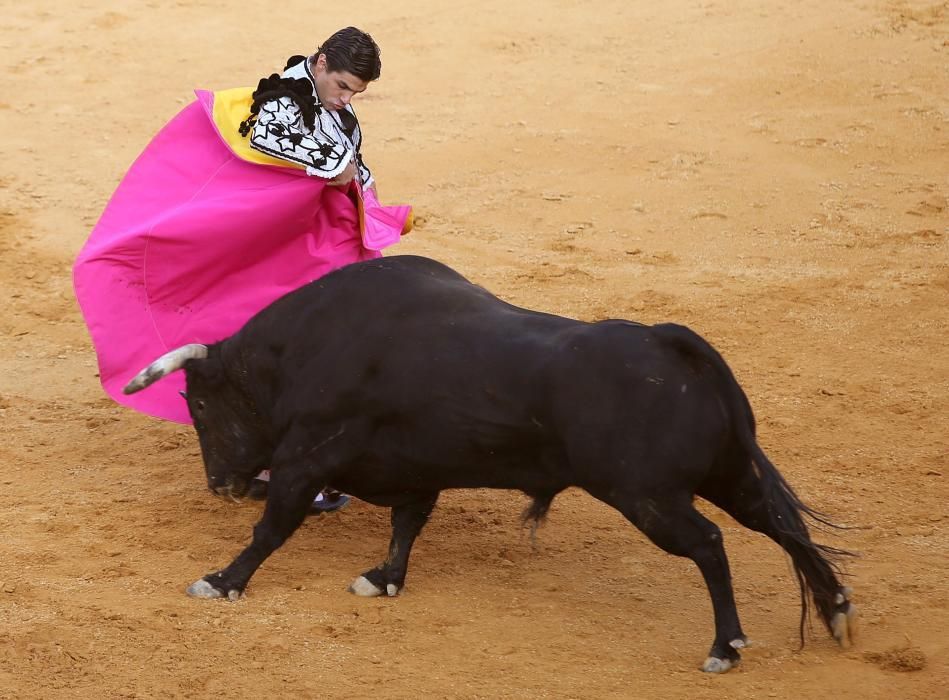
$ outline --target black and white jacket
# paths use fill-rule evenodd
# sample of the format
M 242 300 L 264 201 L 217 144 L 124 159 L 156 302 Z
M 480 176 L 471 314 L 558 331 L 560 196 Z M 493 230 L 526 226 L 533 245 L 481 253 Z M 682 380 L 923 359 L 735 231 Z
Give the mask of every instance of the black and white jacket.
M 276 74 L 261 80 L 254 94 L 255 100 L 251 118 L 242 125 L 242 133 L 250 132 L 250 147 L 269 155 L 305 166 L 308 175 L 331 179 L 342 172 L 352 159 L 356 160 L 361 184 L 366 188 L 373 183 L 372 174 L 363 162 L 360 152 L 362 138 L 359 123 L 350 104 L 338 111 L 324 109 L 320 103 L 308 58 L 295 56 L 288 60 L 287 68 L 280 76 Z

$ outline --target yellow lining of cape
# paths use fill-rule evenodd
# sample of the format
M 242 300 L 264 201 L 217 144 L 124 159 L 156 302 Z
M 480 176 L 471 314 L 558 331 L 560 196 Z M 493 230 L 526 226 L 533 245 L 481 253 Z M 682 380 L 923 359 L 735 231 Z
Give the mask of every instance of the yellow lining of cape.
M 239 129 L 241 122 L 249 117 L 252 103 L 254 87 L 240 87 L 214 92 L 214 96 L 212 118 L 221 137 L 235 155 L 243 160 L 253 163 L 301 170 L 305 170 L 305 166 L 271 156 L 251 148 L 249 138 L 240 135 Z

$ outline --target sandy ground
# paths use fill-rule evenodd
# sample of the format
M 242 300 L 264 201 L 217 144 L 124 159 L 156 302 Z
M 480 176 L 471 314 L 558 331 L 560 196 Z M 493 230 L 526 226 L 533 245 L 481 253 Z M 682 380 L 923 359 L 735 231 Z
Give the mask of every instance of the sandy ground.
M 738 0 L 457 2 L 366 0 L 350 11 L 290 0 L 265 11 L 262 4 L 3 0 L 0 39 L 6 88 L 0 98 L 3 137 L 0 203 L 0 426 L 0 697 L 753 698 L 944 698 L 949 678 L 949 487 L 949 355 L 949 3 L 932 0 Z M 585 319 L 615 317 L 687 323 L 712 341 L 730 361 L 758 413 L 760 442 L 807 501 L 856 529 L 823 540 L 861 553 L 848 567 L 862 614 L 859 644 L 842 652 L 816 627 L 802 652 L 797 645 L 798 594 L 784 556 L 774 545 L 709 509 L 725 533 L 744 628 L 756 643 L 737 670 L 719 677 L 696 671 L 712 640 L 711 604 L 693 564 L 661 553 L 614 512 L 579 491 L 558 498 L 535 546 L 517 520 L 524 496 L 480 491 L 447 493 L 417 545 L 405 591 L 398 599 L 358 599 L 344 590 L 350 579 L 382 558 L 388 535 L 387 513 L 363 503 L 308 522 L 255 576 L 244 600 L 233 604 L 188 599 L 184 586 L 225 563 L 247 542 L 261 504 L 230 505 L 210 497 L 191 428 L 150 419 L 112 404 L 97 384 L 95 357 L 71 290 L 71 263 L 124 171 L 158 128 L 191 98 L 190 90 L 249 84 L 350 22 L 371 31 L 384 49 L 384 74 L 357 105 L 383 200 L 415 204 L 421 224 L 394 252 L 436 256 L 514 303 Z

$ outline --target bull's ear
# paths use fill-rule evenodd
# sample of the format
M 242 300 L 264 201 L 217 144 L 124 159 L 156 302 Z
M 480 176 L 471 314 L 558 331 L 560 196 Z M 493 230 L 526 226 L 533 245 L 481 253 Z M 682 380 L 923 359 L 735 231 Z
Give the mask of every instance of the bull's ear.
M 123 389 L 124 394 L 132 394 L 145 388 L 173 371 L 180 370 L 189 359 L 204 359 L 208 357 L 208 347 L 202 344 L 190 344 L 176 349 L 167 353 L 153 362 L 134 377 Z

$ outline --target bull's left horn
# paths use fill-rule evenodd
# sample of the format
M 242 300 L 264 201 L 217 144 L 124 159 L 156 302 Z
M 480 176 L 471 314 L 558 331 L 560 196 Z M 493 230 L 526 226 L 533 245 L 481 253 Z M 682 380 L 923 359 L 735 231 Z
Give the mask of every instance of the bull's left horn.
M 202 344 L 190 344 L 178 348 L 165 354 L 153 362 L 133 378 L 123 389 L 123 394 L 132 394 L 147 387 L 159 379 L 174 371 L 181 369 L 186 361 L 192 359 L 203 359 L 208 357 L 208 347 Z

